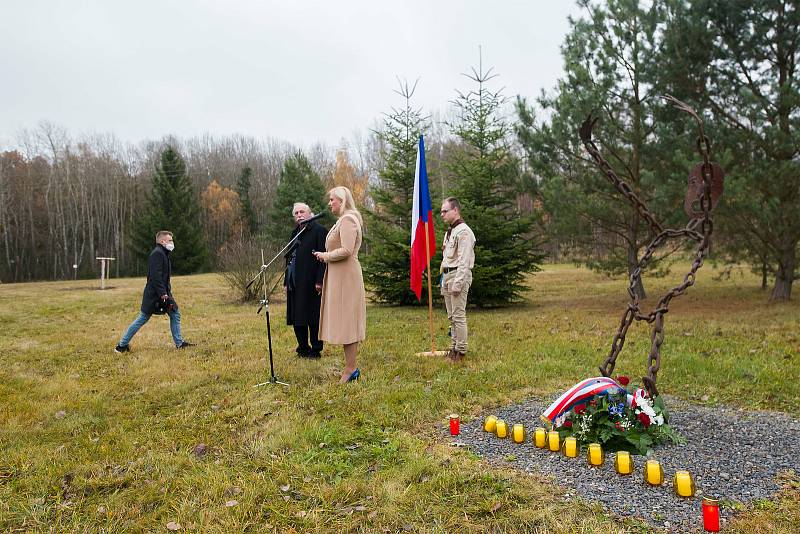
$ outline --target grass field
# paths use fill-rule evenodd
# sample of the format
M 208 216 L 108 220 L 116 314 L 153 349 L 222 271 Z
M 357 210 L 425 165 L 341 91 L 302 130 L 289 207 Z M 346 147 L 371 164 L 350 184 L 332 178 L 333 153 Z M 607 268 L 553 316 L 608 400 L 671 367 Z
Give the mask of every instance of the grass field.
M 470 353 L 465 364 L 458 366 L 413 354 L 429 348 L 425 309 L 368 307 L 368 338 L 360 351 L 361 382 L 340 386 L 335 383 L 343 362 L 341 347 L 327 347 L 321 361 L 298 361 L 282 303 L 272 305 L 276 373 L 291 386 L 251 387 L 267 377 L 265 321 L 252 306 L 235 304 L 216 274 L 173 278 L 173 287 L 183 315 L 184 338 L 199 345 L 181 352 L 172 347 L 167 318 L 154 316 L 133 341 L 131 354 L 113 354 L 113 347 L 138 310 L 144 279 L 113 279 L 110 290 L 98 291 L 90 281 L 0 285 L 0 531 L 167 531 L 168 527 L 200 532 L 406 532 L 648 532 L 647 525 L 606 514 L 599 506 L 569 497 L 553 480 L 491 465 L 441 439 L 441 429 L 451 411 L 469 420 L 494 407 L 533 395 L 549 395 L 597 373 L 626 304 L 625 282 L 569 266 L 548 266 L 532 279 L 528 303 L 514 308 L 469 312 Z M 659 387 L 664 393 L 704 404 L 724 404 L 797 413 L 800 408 L 800 307 L 797 302 L 770 304 L 754 276 L 742 271 L 725 281 L 714 281 L 715 270 L 706 265 L 688 294 L 673 301 L 667 320 Z M 776 500 L 743 507 L 729 532 L 800 532 L 800 486 L 794 476 Z M 650 332 L 644 324 L 633 326 L 616 372 L 639 377 L 644 371 Z M 646 280 L 650 305 L 682 276 L 679 269 L 666 279 Z M 445 313 L 436 311 L 437 347 L 447 346 Z M 200 443 L 207 445 L 205 455 L 194 454 Z

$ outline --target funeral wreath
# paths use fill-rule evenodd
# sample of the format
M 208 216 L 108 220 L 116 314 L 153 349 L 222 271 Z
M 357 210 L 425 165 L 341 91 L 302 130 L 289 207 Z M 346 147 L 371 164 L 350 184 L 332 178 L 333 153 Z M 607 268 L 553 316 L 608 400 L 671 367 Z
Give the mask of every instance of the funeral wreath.
M 627 450 L 631 453 L 645 455 L 656 446 L 667 443 L 679 444 L 686 442 L 669 424 L 669 416 L 661 396 L 650 397 L 644 389 L 636 389 L 632 395 L 625 388 L 630 382 L 628 377 L 618 376 L 616 382 L 621 387 L 608 389 L 603 394 L 594 396 L 585 402 L 574 405 L 570 410 L 554 421 L 554 427 L 559 433 L 561 440 L 569 436 L 574 436 L 581 445 L 585 446 L 591 443 L 600 443 L 605 451 Z

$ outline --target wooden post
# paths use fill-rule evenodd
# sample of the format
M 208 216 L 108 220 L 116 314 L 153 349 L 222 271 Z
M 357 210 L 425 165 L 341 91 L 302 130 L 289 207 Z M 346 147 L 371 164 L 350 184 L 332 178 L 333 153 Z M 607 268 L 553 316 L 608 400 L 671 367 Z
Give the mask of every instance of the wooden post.
M 105 290 L 105 281 L 110 271 L 110 262 L 116 259 L 112 257 L 97 257 L 95 258 L 101 262 L 100 288 L 100 290 Z
M 435 340 L 432 321 L 432 293 L 430 256 L 429 229 L 429 221 L 425 221 L 425 232 L 427 272 L 428 292 L 429 322 L 429 329 L 431 340 L 431 354 L 436 355 Z

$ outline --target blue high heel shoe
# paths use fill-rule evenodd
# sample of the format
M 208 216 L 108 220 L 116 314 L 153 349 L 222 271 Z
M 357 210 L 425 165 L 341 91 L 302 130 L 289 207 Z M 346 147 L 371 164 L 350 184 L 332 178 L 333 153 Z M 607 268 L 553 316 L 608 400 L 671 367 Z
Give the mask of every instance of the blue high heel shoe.
M 360 370 L 361 369 L 357 368 L 356 369 L 353 373 L 352 372 L 347 381 L 347 382 L 356 381 L 359 379 L 360 375 Z

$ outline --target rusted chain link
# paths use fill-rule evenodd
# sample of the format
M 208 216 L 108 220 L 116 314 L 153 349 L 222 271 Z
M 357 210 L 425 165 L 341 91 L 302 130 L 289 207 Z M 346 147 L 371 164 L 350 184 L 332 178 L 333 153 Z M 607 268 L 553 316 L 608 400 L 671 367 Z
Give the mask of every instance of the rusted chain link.
M 590 155 L 600 169 L 616 189 L 631 202 L 641 217 L 645 219 L 650 227 L 653 233 L 659 233 L 663 231 L 663 227 L 656 219 L 641 199 L 637 196 L 628 183 L 619 178 L 608 162 L 603 158 L 591 137 L 591 131 L 597 119 L 590 116 L 583 124 L 580 132 L 581 138 Z
M 722 193 L 724 173 L 719 165 L 710 161 L 710 142 L 704 131 L 702 120 L 691 107 L 667 94 L 665 99 L 673 103 L 677 109 L 689 113 L 697 123 L 699 132 L 697 147 L 703 161 L 690 172 L 685 207 L 690 220 L 684 229 L 665 229 L 646 205 L 634 192 L 630 186 L 619 177 L 602 155 L 592 139 L 592 129 L 598 118 L 590 116 L 581 124 L 580 137 L 586 149 L 596 164 L 610 182 L 633 206 L 641 217 L 646 220 L 654 237 L 650 242 L 630 275 L 628 289 L 630 301 L 621 319 L 618 330 L 613 339 L 609 353 L 599 369 L 602 375 L 608 377 L 613 373 L 617 358 L 623 349 L 627 333 L 634 320 L 652 323 L 651 346 L 647 361 L 647 375 L 641 379 L 650 397 L 658 395 L 657 376 L 661 362 L 661 347 L 664 341 L 664 316 L 669 310 L 669 305 L 673 298 L 682 295 L 695 283 L 697 270 L 701 267 L 708 252 L 713 226 L 711 212 Z M 694 260 L 682 283 L 674 287 L 661 298 L 653 311 L 647 314 L 641 313 L 639 298 L 635 288 L 641 284 L 641 273 L 657 251 L 668 239 L 685 238 L 698 242 Z M 699 200 L 700 211 L 696 211 L 693 204 Z

